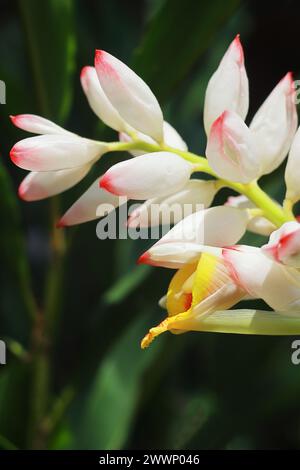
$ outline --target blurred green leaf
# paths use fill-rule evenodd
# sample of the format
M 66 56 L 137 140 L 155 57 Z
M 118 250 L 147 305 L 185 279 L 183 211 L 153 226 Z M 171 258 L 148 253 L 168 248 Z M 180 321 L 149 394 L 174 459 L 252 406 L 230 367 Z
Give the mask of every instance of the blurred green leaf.
M 4 330 L 6 334 L 15 338 L 23 339 L 21 333 L 23 330 L 26 314 L 33 317 L 34 303 L 31 292 L 30 277 L 29 268 L 25 250 L 23 238 L 21 234 L 20 215 L 15 192 L 9 177 L 3 165 L 0 163 L 0 210 L 2 221 L 0 235 L 0 256 L 2 269 L 0 273 L 1 297 L 0 303 L 2 313 L 4 316 Z
M 16 445 L 17 447 L 24 448 L 26 441 L 26 436 L 24 432 L 24 425 L 28 417 L 28 396 L 29 372 L 27 364 L 9 358 L 9 363 L 1 367 L 0 374 L 0 434 L 2 438 L 0 441 L 0 447 L 4 445 Z
M 124 275 L 112 285 L 110 289 L 103 295 L 103 299 L 105 303 L 109 304 L 113 304 L 121 302 L 143 282 L 148 275 L 152 267 L 146 266 L 137 266 L 125 275 Z
M 176 86 L 188 73 L 208 47 L 210 42 L 221 26 L 232 14 L 239 4 L 239 0 L 230 0 L 226 2 L 219 0 L 205 0 L 196 2 L 192 0 L 167 0 L 153 17 L 141 45 L 137 50 L 133 61 L 135 69 L 152 88 L 158 97 L 163 100 L 169 97 Z
M 19 4 L 24 22 L 25 29 L 27 37 L 29 52 L 33 70 L 38 103 L 40 109 L 49 119 L 57 119 L 60 123 L 65 119 L 68 114 L 70 108 L 72 96 L 72 89 L 71 82 L 75 64 L 75 53 L 76 45 L 75 36 L 74 13 L 73 11 L 75 3 L 70 0 L 28 0 L 24 1 L 20 0 Z
M 148 350 L 142 351 L 139 344 L 139 340 L 147 330 L 145 315 L 141 315 L 126 331 L 104 358 L 89 389 L 84 396 L 79 398 L 79 405 L 73 423 L 73 431 L 75 435 L 74 447 L 89 449 L 118 449 L 124 447 L 132 424 L 139 396 L 140 385 L 145 372 L 160 351 L 160 343 L 155 344 Z

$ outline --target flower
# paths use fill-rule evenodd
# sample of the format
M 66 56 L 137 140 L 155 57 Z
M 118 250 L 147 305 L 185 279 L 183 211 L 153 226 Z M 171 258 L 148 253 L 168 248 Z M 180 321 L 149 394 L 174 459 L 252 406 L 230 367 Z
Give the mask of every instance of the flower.
M 227 50 L 220 63 L 218 68 L 212 76 L 207 86 L 204 105 L 204 126 L 208 137 L 209 135 L 211 126 L 216 119 L 222 114 L 224 110 L 233 111 L 237 113 L 244 120 L 248 112 L 249 100 L 248 80 L 245 68 L 243 49 L 238 34 Z
M 163 117 L 161 109 L 156 98 L 146 83 L 128 67 L 122 62 L 105 51 L 100 50 L 96 50 L 95 59 L 95 66 L 101 86 L 110 101 L 124 120 L 135 129 L 151 137 L 158 142 L 163 142 Z
M 206 158 L 191 153 L 185 142 L 173 127 L 165 121 L 158 101 L 146 83 L 131 69 L 107 52 L 96 50 L 94 67 L 83 67 L 80 78 L 83 90 L 94 113 L 106 124 L 119 133 L 117 142 L 99 142 L 79 136 L 42 117 L 27 114 L 11 117 L 13 124 L 28 132 L 40 134 L 17 142 L 11 150 L 11 159 L 18 166 L 30 171 L 19 187 L 19 196 L 28 201 L 43 199 L 68 189 L 83 179 L 102 156 L 114 151 L 127 151 L 133 157 L 113 165 L 92 184 L 58 221 L 58 228 L 82 223 L 104 216 L 130 199 L 143 201 L 130 215 L 127 222 L 129 228 L 159 225 L 165 222 L 165 213 L 172 217 L 166 221 L 175 225 L 139 258 L 138 262 L 177 270 L 160 304 L 167 309 L 167 317 L 156 327 L 152 328 L 142 341 L 142 347 L 147 347 L 155 337 L 167 330 L 177 334 L 192 330 L 253 334 L 300 334 L 300 227 L 292 207 L 300 198 L 300 143 L 294 84 L 291 73 L 286 74 L 257 111 L 249 125 L 245 123 L 249 102 L 248 81 L 241 42 L 238 35 L 228 48 L 207 85 L 204 108 L 204 125 L 207 136 Z M 260 188 L 256 180 L 274 170 L 282 163 L 289 151 L 285 174 L 286 198 L 281 205 Z M 271 311 L 232 309 L 236 303 L 260 297 Z M 248 230 L 269 238 L 269 242 L 259 247 L 243 245 L 242 238 Z M 228 198 L 224 205 L 211 206 L 215 196 L 225 186 L 240 194 Z M 198 172 L 206 173 L 213 179 L 205 180 L 195 177 Z M 184 212 L 188 203 L 189 213 Z
M 180 190 L 185 186 L 189 179 L 193 169 L 192 165 L 175 154 L 167 152 L 157 152 L 136 157 L 132 159 L 121 162 L 111 167 L 100 180 L 99 186 L 114 194 L 122 196 L 123 195 L 133 199 L 143 200 L 148 198 L 155 194 L 158 196 L 164 196 Z
M 220 247 L 235 244 L 245 233 L 249 217 L 248 211 L 225 206 L 216 206 L 197 212 L 186 217 L 178 223 L 164 236 L 139 258 L 139 262 L 149 264 L 160 266 L 178 268 L 187 263 L 196 262 L 201 253 L 204 246 Z
M 151 328 L 149 332 L 143 339 L 141 343 L 142 348 L 146 348 L 159 335 L 168 330 L 176 334 L 188 331 L 212 331 L 251 334 L 294 334 L 300 331 L 300 273 L 295 270 L 289 270 L 268 259 L 260 249 L 247 246 L 235 246 L 221 249 L 216 249 L 214 253 L 207 252 L 204 246 L 198 262 L 184 264 L 174 275 L 170 283 L 166 297 L 166 307 L 168 315 L 158 326 Z M 275 312 L 261 311 L 250 312 L 246 310 L 246 317 L 242 310 L 225 311 L 247 297 L 262 298 L 270 307 L 274 308 Z
M 206 181 L 195 179 L 189 179 L 182 189 L 170 195 L 162 196 L 158 196 L 148 199 L 131 213 L 128 219 L 128 227 L 146 227 L 158 225 L 171 222 L 175 224 L 187 215 L 184 211 L 185 206 L 190 212 L 195 212 L 200 209 L 200 204 L 203 208 L 209 208 L 218 189 L 215 180 Z M 169 219 L 170 212 L 173 216 L 173 220 Z M 164 215 L 166 216 L 164 220 Z

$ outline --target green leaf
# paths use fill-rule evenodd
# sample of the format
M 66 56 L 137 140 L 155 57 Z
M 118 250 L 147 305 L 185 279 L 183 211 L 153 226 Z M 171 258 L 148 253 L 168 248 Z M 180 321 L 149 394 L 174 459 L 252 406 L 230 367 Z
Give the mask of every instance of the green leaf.
M 153 89 L 156 95 L 161 99 L 166 99 L 171 95 L 174 88 L 188 73 L 208 47 L 211 41 L 222 25 L 232 14 L 239 4 L 239 0 L 230 0 L 226 2 L 219 0 L 212 1 L 208 0 L 197 2 L 193 0 L 167 0 L 151 20 L 146 34 L 134 57 L 134 68 Z
M 110 304 L 120 303 L 143 282 L 148 275 L 152 267 L 146 266 L 139 266 L 134 268 L 129 272 L 118 280 L 111 287 L 108 291 L 104 294 L 103 299 L 105 303 Z
M 0 447 L 7 448 L 13 445 L 24 449 L 26 442 L 26 436 L 24 432 L 24 425 L 28 418 L 28 397 L 29 373 L 27 364 L 9 358 L 9 364 L 0 367 L 0 407 L 1 411 L 0 416 Z
M 159 342 L 147 351 L 141 351 L 138 339 L 144 335 L 147 328 L 147 323 L 145 315 L 141 315 L 138 320 L 131 324 L 125 333 L 116 343 L 111 350 L 105 357 L 99 368 L 91 385 L 84 395 L 79 398 L 77 405 L 78 406 L 73 423 L 73 431 L 75 435 L 74 447 L 89 449 L 118 449 L 124 447 L 135 415 L 135 411 L 139 398 L 139 393 L 143 375 L 160 350 Z
M 50 119 L 56 119 L 61 122 L 66 118 L 70 109 L 72 94 L 72 90 L 71 81 L 75 63 L 75 31 L 73 11 L 74 3 L 70 0 L 28 0 L 19 2 L 27 37 L 29 53 L 34 75 L 38 105 L 41 111 Z
M 0 210 L 2 221 L 0 235 L 0 257 L 2 269 L 0 277 L 1 291 L 1 298 L 0 302 L 4 323 L 2 327 L 6 334 L 14 338 L 21 338 L 26 314 L 32 317 L 34 310 L 34 303 L 31 292 L 29 268 L 24 245 L 24 241 L 21 232 L 20 218 L 19 209 L 13 187 L 10 178 L 2 164 L 0 164 Z

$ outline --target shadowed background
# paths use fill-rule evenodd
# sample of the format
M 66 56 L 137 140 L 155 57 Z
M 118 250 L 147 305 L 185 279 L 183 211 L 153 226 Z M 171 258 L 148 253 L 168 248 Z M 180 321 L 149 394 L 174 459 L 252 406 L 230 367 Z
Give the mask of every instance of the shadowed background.
M 166 333 L 144 352 L 138 344 L 147 330 L 161 320 L 164 314 L 156 302 L 166 291 L 172 271 L 135 265 L 135 261 L 152 241 L 114 240 L 101 241 L 96 238 L 96 221 L 58 232 L 53 228 L 54 220 L 68 208 L 93 180 L 126 154 L 107 154 L 80 184 L 51 201 L 24 203 L 17 199 L 17 187 L 26 173 L 9 162 L 9 150 L 16 141 L 29 136 L 24 132 L 14 128 L 8 118 L 8 114 L 29 113 L 40 114 L 86 137 L 116 140 L 115 133 L 104 126 L 91 111 L 80 86 L 79 75 L 83 65 L 93 64 L 94 50 L 101 47 L 130 65 L 150 86 L 161 103 L 165 117 L 181 134 L 192 151 L 203 154 L 205 146 L 202 118 L 204 94 L 208 80 L 229 44 L 237 33 L 241 33 L 250 85 L 250 107 L 248 119 L 280 79 L 290 70 L 300 79 L 298 36 L 300 24 L 300 4 L 295 0 L 269 5 L 260 1 L 184 0 L 32 0 L 0 1 L 0 79 L 6 82 L 6 105 L 0 105 L 0 338 L 6 340 L 9 349 L 7 366 L 0 366 L 0 448 L 103 449 L 131 448 L 216 449 L 300 448 L 300 368 L 291 364 L 291 338 L 262 337 L 200 333 L 189 333 L 178 336 Z M 277 199 L 284 195 L 283 166 L 262 180 L 263 186 Z M 259 244 L 264 238 L 248 234 L 245 243 Z M 221 204 L 231 192 L 224 190 L 215 199 Z M 252 302 L 251 306 L 265 307 L 262 302 Z

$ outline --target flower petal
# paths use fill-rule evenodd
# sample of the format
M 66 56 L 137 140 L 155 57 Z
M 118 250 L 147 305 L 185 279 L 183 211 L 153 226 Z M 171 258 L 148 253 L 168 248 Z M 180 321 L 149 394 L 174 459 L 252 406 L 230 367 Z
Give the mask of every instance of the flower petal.
M 64 134 L 72 136 L 76 135 L 68 131 L 49 120 L 37 115 L 29 114 L 21 114 L 14 116 L 10 116 L 12 123 L 17 127 L 31 133 L 40 134 Z
M 209 252 L 218 255 L 222 252 L 218 248 L 236 243 L 245 233 L 248 220 L 248 216 L 247 211 L 242 210 L 225 206 L 216 206 L 190 215 L 177 224 L 164 236 L 139 258 L 139 262 L 142 263 L 160 266 L 177 268 L 181 266 L 185 263 L 195 262 L 203 252 Z
M 191 275 L 192 271 L 195 270 L 195 265 L 186 265 L 176 273 L 171 282 L 168 290 L 167 299 L 167 303 L 168 317 L 157 327 L 151 329 L 142 342 L 142 348 L 147 347 L 153 340 L 157 336 L 166 330 L 170 330 L 174 333 L 195 330 L 199 329 L 199 323 L 216 310 L 231 307 L 244 297 L 245 292 L 231 279 L 223 260 L 207 253 L 202 255 L 197 265 L 196 271 Z M 192 277 L 192 292 L 184 288 Z
M 285 173 L 285 180 L 287 188 L 286 194 L 286 198 L 290 200 L 294 203 L 300 199 L 300 150 L 300 126 L 296 133 L 292 143 L 287 162 Z
M 212 124 L 221 114 L 225 110 L 235 111 L 244 120 L 248 112 L 249 100 L 248 80 L 244 64 L 244 56 L 242 46 L 238 35 L 230 45 L 220 63 L 218 68 L 212 76 L 208 84 L 206 91 L 204 107 L 204 124 L 207 136 L 209 135 Z
M 94 220 L 108 214 L 117 207 L 125 202 L 124 199 L 113 195 L 105 190 L 99 188 L 99 177 L 94 182 L 82 195 L 67 211 L 58 222 L 57 226 L 60 227 L 75 225 Z
M 162 112 L 156 98 L 146 83 L 128 67 L 122 62 L 105 51 L 100 50 L 96 50 L 95 61 L 95 65 L 100 83 L 106 95 L 114 107 L 125 121 L 129 123 L 132 127 L 150 136 L 160 143 L 163 139 L 163 117 Z
M 90 164 L 87 165 L 66 170 L 43 172 L 30 172 L 24 179 L 20 185 L 18 191 L 20 198 L 26 201 L 35 201 L 44 199 L 55 195 L 67 190 L 75 185 L 85 177 L 91 168 Z
M 127 130 L 129 126 L 124 121 L 108 99 L 101 86 L 95 68 L 90 66 L 84 66 L 81 72 L 80 78 L 82 87 L 91 108 L 98 117 L 106 124 L 117 131 L 122 132 Z
M 296 315 L 300 315 L 300 274 L 296 269 L 284 267 L 280 264 L 273 261 L 269 258 L 258 248 L 247 246 L 236 246 L 231 248 L 223 248 L 223 257 L 231 270 L 232 277 L 240 287 L 253 297 L 262 298 L 273 310 L 294 312 Z
M 221 256 L 222 249 L 210 246 L 204 246 L 196 243 L 180 242 L 173 242 L 171 243 L 156 244 L 143 254 L 142 254 L 138 260 L 138 264 L 145 264 L 173 269 L 178 269 L 183 267 L 184 265 L 194 263 L 198 261 L 202 253 L 210 253 L 217 256 Z
M 217 191 L 215 181 L 207 181 L 192 179 L 185 186 L 182 190 L 169 196 L 163 197 L 156 197 L 149 199 L 131 213 L 128 220 L 128 227 L 135 227 L 139 226 L 144 228 L 164 224 L 177 223 L 187 215 L 210 206 Z
M 93 161 L 107 151 L 106 145 L 75 136 L 65 135 L 41 135 L 22 140 L 15 144 L 10 153 L 11 159 L 18 167 L 33 171 L 55 171 L 82 166 Z
M 112 193 L 118 195 L 124 195 L 129 198 L 141 200 L 150 198 L 155 195 L 162 196 L 178 191 L 183 188 L 189 179 L 193 166 L 182 158 L 172 153 L 166 152 L 155 152 L 133 158 L 119 163 L 110 168 L 100 180 L 100 186 Z
M 260 173 L 260 164 L 255 143 L 252 135 L 249 129 L 240 117 L 235 112 L 224 111 L 222 115 L 213 123 L 207 144 L 206 153 L 210 165 L 214 170 L 218 176 L 227 180 L 242 183 L 248 183 L 257 178 Z
M 195 243 L 217 247 L 235 244 L 244 234 L 248 220 L 248 215 L 247 211 L 243 211 L 238 209 L 226 206 L 216 206 L 197 212 L 186 217 L 172 228 L 168 233 L 156 243 L 159 244 L 174 242 L 182 242 Z
M 262 174 L 266 174 L 275 170 L 282 162 L 287 154 L 297 128 L 298 121 L 295 100 L 295 91 L 294 84 L 291 73 L 288 73 L 273 90 L 254 116 L 250 125 L 250 129 L 256 142 L 258 155 L 262 165 Z
M 291 221 L 284 224 L 277 230 L 271 234 L 269 242 L 261 248 L 264 253 L 272 259 L 276 261 L 286 265 L 295 267 L 300 269 L 300 223 Z

